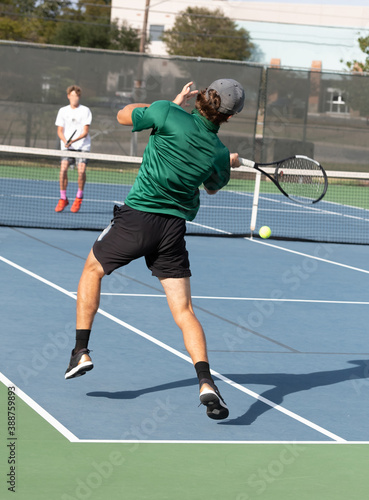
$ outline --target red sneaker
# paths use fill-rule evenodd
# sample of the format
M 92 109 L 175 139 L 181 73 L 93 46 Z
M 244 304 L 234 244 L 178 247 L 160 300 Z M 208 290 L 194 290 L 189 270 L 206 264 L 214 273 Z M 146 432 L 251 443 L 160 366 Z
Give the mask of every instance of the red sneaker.
M 56 207 L 55 208 L 55 212 L 62 212 L 69 203 L 68 199 L 59 199 L 59 201 Z
M 78 198 L 76 197 L 71 208 L 71 212 L 75 213 L 79 211 L 82 203 L 83 198 Z

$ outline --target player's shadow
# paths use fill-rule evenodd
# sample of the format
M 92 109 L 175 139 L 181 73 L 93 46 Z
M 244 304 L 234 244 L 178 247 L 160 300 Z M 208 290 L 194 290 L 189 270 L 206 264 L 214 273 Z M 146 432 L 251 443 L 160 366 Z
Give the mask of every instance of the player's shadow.
M 167 383 L 155 386 L 145 388 L 137 390 L 123 391 L 111 392 L 103 391 L 99 391 L 87 393 L 87 396 L 98 397 L 102 397 L 110 399 L 133 399 L 145 394 L 153 393 L 163 391 L 185 387 L 194 385 L 198 385 L 198 378 L 191 378 Z
M 313 388 L 332 385 L 343 382 L 351 381 L 352 385 L 352 390 L 358 393 L 361 392 L 364 379 L 369 379 L 369 360 L 354 360 L 348 362 L 357 366 L 350 368 L 310 373 L 306 374 L 285 374 L 287 373 L 249 374 L 241 375 L 233 374 L 225 375 L 230 379 L 242 385 L 248 386 L 253 385 L 267 385 L 274 386 L 259 395 L 277 405 L 283 404 L 285 396 L 294 393 L 307 391 Z M 234 419 L 230 419 L 218 423 L 224 425 L 251 425 L 255 420 L 268 411 L 272 409 L 272 406 L 260 400 L 256 400 L 248 409 L 244 414 Z M 369 381 L 364 383 L 368 385 Z
M 281 405 L 287 395 L 299 392 L 307 391 L 316 387 L 332 385 L 343 382 L 351 381 L 353 391 L 360 392 L 365 379 L 369 379 L 369 360 L 354 360 L 349 362 L 353 367 L 337 370 L 324 371 L 305 374 L 277 373 L 253 374 L 227 374 L 226 377 L 237 383 L 246 387 L 258 385 L 273 386 L 259 395 L 276 405 Z M 112 392 L 100 391 L 87 393 L 87 396 L 114 399 L 133 399 L 145 394 L 199 385 L 197 378 L 191 378 L 136 390 Z M 250 425 L 260 416 L 272 409 L 272 406 L 257 399 L 247 410 L 244 414 L 234 419 L 228 419 L 218 423 L 224 425 Z M 223 385 L 222 394 L 227 402 L 226 392 L 227 387 Z M 230 408 L 231 415 L 236 408 Z M 243 401 L 240 394 L 239 402 Z

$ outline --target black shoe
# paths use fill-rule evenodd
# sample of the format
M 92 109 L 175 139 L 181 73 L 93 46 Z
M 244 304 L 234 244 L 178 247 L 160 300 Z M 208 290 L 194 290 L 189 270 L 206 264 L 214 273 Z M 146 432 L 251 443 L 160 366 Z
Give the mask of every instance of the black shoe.
M 229 410 L 218 389 L 212 380 L 206 379 L 202 379 L 200 382 L 200 391 L 203 384 L 208 384 L 212 389 L 204 389 L 200 394 L 200 402 L 207 407 L 207 416 L 212 419 L 221 420 L 227 418 L 229 414 Z
M 85 373 L 93 368 L 93 364 L 91 359 L 89 355 L 90 350 L 86 349 L 82 349 L 75 354 L 74 355 L 72 350 L 71 358 L 68 367 L 65 373 L 65 379 L 68 379 L 84 375 Z

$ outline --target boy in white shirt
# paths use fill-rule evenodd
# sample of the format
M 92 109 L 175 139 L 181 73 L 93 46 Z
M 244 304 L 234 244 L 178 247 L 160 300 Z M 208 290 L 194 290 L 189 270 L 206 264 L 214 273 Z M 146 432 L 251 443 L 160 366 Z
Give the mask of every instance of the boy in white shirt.
M 92 115 L 89 108 L 80 104 L 81 88 L 75 85 L 73 85 L 67 88 L 67 97 L 70 104 L 60 109 L 57 115 L 56 122 L 58 136 L 61 140 L 61 150 L 90 151 L 91 141 L 89 133 L 89 129 L 92 119 Z M 83 158 L 74 159 L 66 157 L 62 158 L 59 178 L 60 184 L 60 198 L 55 210 L 57 212 L 62 212 L 69 203 L 66 193 L 68 182 L 68 169 L 69 165 L 76 163 L 78 170 L 78 189 L 76 197 L 71 208 L 71 212 L 78 212 L 82 203 L 84 186 L 86 181 L 86 170 L 87 160 Z

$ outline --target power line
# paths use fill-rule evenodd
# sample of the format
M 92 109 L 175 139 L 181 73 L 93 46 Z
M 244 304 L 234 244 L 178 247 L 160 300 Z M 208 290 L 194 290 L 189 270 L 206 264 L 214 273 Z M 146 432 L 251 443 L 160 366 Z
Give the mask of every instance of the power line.
M 41 16 L 16 13 L 12 12 L 3 11 L 0 13 L 13 17 L 18 17 L 30 19 L 36 19 L 48 22 L 59 22 L 84 25 L 97 26 L 108 28 L 112 27 L 116 23 L 107 18 L 107 23 L 102 23 L 80 20 L 69 19 L 62 16 L 54 18 L 50 18 Z M 342 47 L 351 48 L 353 44 L 319 42 L 317 41 L 289 39 L 285 38 L 281 39 L 257 37 L 253 36 L 248 39 L 251 43 L 253 42 L 262 41 L 284 43 L 296 43 L 320 46 L 335 47 Z M 212 38 L 235 39 L 247 39 L 247 36 L 232 36 L 224 34 L 220 35 L 216 33 L 212 34 L 181 32 L 174 32 L 170 30 L 171 34 L 179 36 L 195 36 L 203 38 L 207 38 L 212 37 Z M 141 28 L 131 28 L 138 34 L 143 33 Z M 93 18 L 99 19 L 99 16 L 90 16 L 92 20 Z M 83 5 L 90 5 L 95 6 L 96 4 L 86 3 Z M 96 5 L 99 7 L 110 7 L 105 5 Z M 9 6 L 9 5 L 0 3 L 0 5 L 5 5 Z M 217 16 L 209 16 L 213 18 Z M 203 17 L 210 17 L 208 16 L 200 16 Z M 295 34 L 291 36 L 297 36 Z
M 270 39 L 258 38 L 252 37 L 252 41 L 264 41 L 271 42 L 286 43 L 303 44 L 320 46 L 331 47 L 341 47 L 352 48 L 352 44 L 332 43 L 320 42 L 316 42 L 308 40 L 296 40 L 274 39 Z
M 236 22 L 256 22 L 268 24 L 277 24 L 297 26 L 317 27 L 333 29 L 346 29 L 350 30 L 357 29 L 364 31 L 369 31 L 369 28 L 357 26 L 341 26 L 323 25 L 311 24 L 300 22 L 287 22 L 272 20 L 274 21 L 267 21 L 262 19 L 258 20 L 252 18 L 244 17 L 218 16 L 210 14 L 204 14 L 186 13 L 187 16 L 192 17 L 199 17 L 219 19 L 226 17 Z M 87 2 L 80 1 L 78 5 L 89 6 L 96 8 L 132 11 L 144 13 L 146 8 L 141 8 L 125 6 L 121 6 L 108 4 L 97 4 L 86 1 Z M 319 11 L 319 17 L 323 18 L 350 19 L 362 22 L 362 16 L 351 16 L 336 14 L 331 10 L 328 15 Z M 171 15 L 175 17 L 180 13 L 166 10 L 154 10 L 155 5 L 150 8 L 150 13 L 157 14 Z M 284 8 L 274 9 L 268 7 L 268 13 L 274 13 L 279 15 L 284 14 L 291 14 L 291 8 L 282 9 Z M 311 11 L 307 10 L 298 13 L 302 16 L 307 15 L 311 15 Z M 184 6 L 188 7 L 188 0 L 183 1 Z M 71 6 L 67 0 L 64 5 Z M 222 7 L 218 5 L 213 8 L 218 9 Z M 251 6 L 247 5 L 248 10 L 252 10 Z M 263 14 L 263 9 L 257 8 Z M 77 10 L 72 7 L 71 10 Z M 240 4 L 245 5 L 244 3 L 240 2 Z M 224 5 L 227 5 L 226 0 Z M 164 2 L 159 2 L 157 5 Z
M 348 45 L 346 44 L 318 42 L 303 40 L 294 40 L 278 39 L 266 38 L 252 37 L 248 39 L 245 35 L 240 37 L 227 35 L 220 35 L 216 33 L 210 34 L 191 32 L 175 32 L 171 31 L 172 36 L 173 35 L 190 37 L 189 36 L 204 38 L 234 39 L 247 39 L 249 42 L 264 41 L 282 43 L 295 43 L 320 46 L 335 47 L 343 47 L 352 48 L 352 44 Z M 9 14 L 14 17 L 20 17 L 30 19 L 37 19 L 49 22 L 59 22 L 83 25 L 96 26 L 104 27 L 108 29 L 112 27 L 112 23 L 100 23 L 76 20 L 60 18 L 54 18 L 52 19 L 39 16 L 30 16 L 26 14 L 18 14 L 3 12 L 3 14 Z M 131 28 L 139 35 L 142 33 L 142 29 Z
M 368 28 L 362 28 L 359 26 L 341 26 L 323 25 L 311 24 L 300 22 L 287 22 L 272 20 L 274 21 L 267 21 L 262 19 L 258 20 L 252 18 L 242 17 L 244 18 L 227 16 L 230 19 L 237 22 L 257 22 L 269 24 L 285 24 L 299 26 L 303 26 L 318 27 L 336 29 L 357 29 L 368 30 Z M 362 21 L 362 16 L 351 16 L 335 15 L 331 10 L 330 14 L 319 13 L 319 17 L 326 17 L 330 19 L 335 18 L 351 19 L 355 20 L 356 19 Z M 117 10 L 125 10 L 139 12 L 144 12 L 144 9 L 126 6 L 111 6 L 112 9 Z M 223 16 L 188 13 L 185 14 L 190 17 L 205 17 L 217 19 L 221 19 L 225 17 Z M 166 10 L 156 10 L 152 8 L 151 11 L 152 14 L 160 14 L 178 16 L 179 12 L 174 12 Z M 281 9 L 276 10 L 267 8 L 269 13 L 282 14 L 291 14 L 290 8 L 285 10 Z M 311 14 L 312 13 L 308 10 L 298 13 L 302 16 Z M 84 5 L 92 5 L 86 2 Z M 188 2 L 184 2 L 188 7 Z

